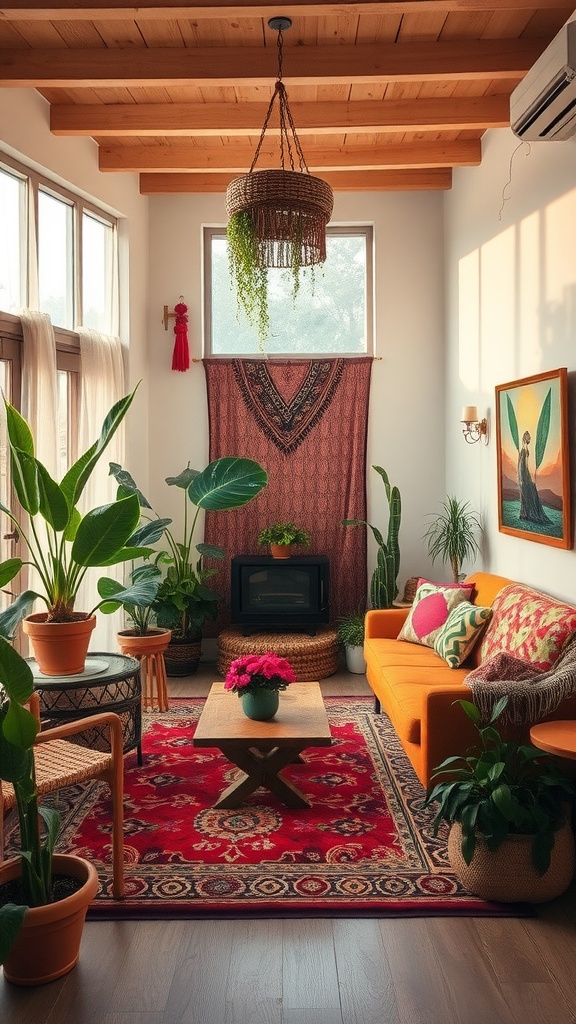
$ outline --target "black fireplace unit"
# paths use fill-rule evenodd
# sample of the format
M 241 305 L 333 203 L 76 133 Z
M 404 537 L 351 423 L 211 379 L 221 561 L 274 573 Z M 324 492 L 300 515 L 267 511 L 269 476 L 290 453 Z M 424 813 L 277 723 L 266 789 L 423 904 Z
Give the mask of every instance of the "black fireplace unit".
M 233 558 L 231 564 L 231 618 L 233 623 L 241 626 L 245 636 L 260 631 L 289 631 L 315 633 L 318 625 L 329 621 L 329 562 L 326 556 L 297 556 L 286 559 L 277 559 L 266 556 L 239 555 Z

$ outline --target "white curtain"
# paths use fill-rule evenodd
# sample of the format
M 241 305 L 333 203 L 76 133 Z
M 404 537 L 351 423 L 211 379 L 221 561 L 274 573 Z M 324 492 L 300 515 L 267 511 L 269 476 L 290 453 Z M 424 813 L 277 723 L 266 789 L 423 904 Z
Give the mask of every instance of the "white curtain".
M 61 477 L 60 445 L 58 407 L 58 387 L 55 339 L 51 320 L 48 314 L 29 309 L 19 311 L 23 335 L 22 360 L 22 414 L 29 424 L 33 434 L 35 455 L 57 482 Z M 30 588 L 39 592 L 44 592 L 39 576 L 32 567 L 24 567 L 18 579 L 21 589 Z M 44 602 L 36 601 L 33 611 L 38 612 L 46 610 Z M 66 454 L 66 438 L 63 437 L 62 460 Z M 27 641 L 23 641 L 23 647 L 27 650 Z M 43 523 L 37 526 L 42 532 Z
M 22 310 L 19 314 L 23 330 L 22 389 L 22 414 L 31 427 L 35 442 L 35 456 L 44 464 L 53 478 L 59 480 L 58 388 L 55 338 L 49 315 L 31 310 Z
M 98 439 L 105 416 L 116 401 L 125 395 L 124 368 L 120 340 L 91 329 L 76 328 L 80 339 L 81 379 L 78 452 L 82 453 Z M 91 476 L 81 498 L 80 511 L 85 512 L 114 500 L 117 486 L 114 478 L 109 475 L 109 461 L 124 463 L 124 429 L 122 424 L 115 434 Z M 98 614 L 96 627 L 93 633 L 90 647 L 92 651 L 113 652 L 117 650 L 116 633 L 122 626 L 122 612 L 110 616 Z M 100 576 L 106 575 L 119 580 L 123 579 L 124 567 L 120 565 L 88 570 L 76 603 L 77 608 L 89 610 L 98 602 L 97 581 Z

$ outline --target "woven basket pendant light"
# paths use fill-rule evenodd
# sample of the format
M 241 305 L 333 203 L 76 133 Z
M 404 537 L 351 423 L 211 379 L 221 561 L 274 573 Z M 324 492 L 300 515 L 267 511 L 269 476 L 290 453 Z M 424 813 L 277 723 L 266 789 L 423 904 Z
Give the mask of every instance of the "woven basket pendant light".
M 255 247 L 254 258 L 260 267 L 294 268 L 322 263 L 326 258 L 326 227 L 332 215 L 333 195 L 331 187 L 324 181 L 310 174 L 297 136 L 288 102 L 288 95 L 282 81 L 282 32 L 292 25 L 290 18 L 277 17 L 269 20 L 269 27 L 278 31 L 278 76 L 251 167 L 247 174 L 235 179 L 229 184 L 226 194 L 226 210 L 229 218 L 238 213 L 249 213 L 252 222 Z M 277 100 L 279 108 L 281 168 L 258 171 L 254 170 L 263 142 L 273 108 Z

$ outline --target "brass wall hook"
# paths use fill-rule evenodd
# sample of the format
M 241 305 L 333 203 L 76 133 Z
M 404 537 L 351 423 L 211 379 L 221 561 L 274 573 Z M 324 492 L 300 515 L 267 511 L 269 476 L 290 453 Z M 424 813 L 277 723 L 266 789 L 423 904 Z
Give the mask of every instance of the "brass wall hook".
M 163 320 L 164 328 L 166 332 L 168 329 L 168 324 L 169 320 L 176 317 L 175 311 L 169 312 L 169 308 L 168 305 L 164 305 Z M 183 295 L 180 295 L 179 300 L 180 302 L 184 302 L 184 298 Z

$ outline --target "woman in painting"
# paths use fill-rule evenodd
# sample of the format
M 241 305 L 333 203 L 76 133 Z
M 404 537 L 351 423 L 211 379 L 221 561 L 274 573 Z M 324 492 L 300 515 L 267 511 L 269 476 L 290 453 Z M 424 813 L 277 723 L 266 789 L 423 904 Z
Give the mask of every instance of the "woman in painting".
M 529 446 L 531 439 L 530 433 L 525 431 L 522 438 L 522 445 L 519 451 L 518 462 L 518 480 L 520 492 L 520 506 L 519 519 L 542 524 L 551 522 L 544 510 L 536 486 L 532 478 L 528 467 L 529 451 Z

